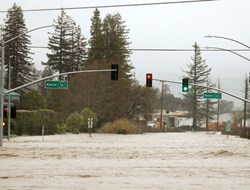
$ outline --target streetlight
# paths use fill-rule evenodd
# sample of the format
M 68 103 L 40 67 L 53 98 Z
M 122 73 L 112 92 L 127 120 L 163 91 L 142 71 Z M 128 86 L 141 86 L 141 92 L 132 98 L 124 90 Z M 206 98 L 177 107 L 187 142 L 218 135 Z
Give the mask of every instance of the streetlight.
M 226 40 L 235 42 L 249 49 L 250 49 L 250 46 L 247 45 L 237 40 L 230 38 L 222 36 L 208 35 L 204 37 L 209 38 L 217 38 Z M 215 47 L 204 47 L 207 49 L 214 49 L 223 51 L 227 51 L 232 53 L 246 60 L 250 61 L 250 59 L 249 59 L 246 57 L 239 54 L 234 51 L 227 49 Z
M 250 46 L 247 45 L 237 40 L 231 38 L 220 36 L 219 36 L 208 35 L 204 37 L 209 38 L 218 38 L 227 40 L 235 42 L 239 44 L 248 48 L 249 50 L 250 48 Z
M 3 29 L 1 26 L 1 31 L 0 35 L 2 36 L 1 43 L 1 73 L 0 90 L 0 147 L 4 146 L 3 145 L 3 115 L 4 97 L 5 94 L 4 89 L 4 65 L 5 53 L 4 49 L 5 45 L 6 44 L 24 35 L 33 31 L 41 29 L 50 27 L 54 27 L 54 25 L 45 25 L 47 26 L 43 26 L 32 29 L 27 31 L 23 33 L 6 41 L 4 41 L 3 34 Z
M 250 49 L 250 46 L 247 45 L 237 40 L 231 38 L 220 36 L 213 36 L 209 35 L 204 37 L 211 38 L 218 38 L 231 41 L 235 42 L 249 49 Z M 207 49 L 211 48 L 225 51 L 228 51 L 236 55 L 237 55 L 242 58 L 246 60 L 250 61 L 250 59 L 246 58 L 246 57 L 239 54 L 231 50 L 215 47 L 206 47 Z M 245 100 L 244 102 L 244 133 L 246 133 L 245 128 L 246 130 L 246 108 L 247 104 L 246 106 L 247 102 Z M 245 98 L 246 100 L 248 95 L 247 92 L 248 92 L 247 89 L 247 81 L 246 79 L 246 85 Z
M 250 59 L 249 59 L 246 57 L 238 53 L 237 53 L 234 51 L 227 49 L 216 47 L 203 47 L 206 49 L 212 49 L 222 51 L 227 51 L 232 53 L 248 61 L 250 61 Z

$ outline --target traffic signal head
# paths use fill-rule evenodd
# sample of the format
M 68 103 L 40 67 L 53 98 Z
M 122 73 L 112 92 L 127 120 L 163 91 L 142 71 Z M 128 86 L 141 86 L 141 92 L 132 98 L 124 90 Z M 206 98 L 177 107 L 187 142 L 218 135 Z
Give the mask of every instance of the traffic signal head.
M 147 73 L 146 76 L 146 87 L 152 87 L 152 74 L 151 73 Z
M 118 80 L 118 72 L 119 72 L 118 68 L 119 68 L 118 64 L 112 64 L 111 67 L 112 71 L 111 72 L 111 80 Z
M 184 78 L 183 80 L 182 78 L 182 92 L 188 92 L 189 90 L 189 85 L 188 78 Z
M 8 110 L 7 106 L 4 106 L 3 111 L 3 118 L 7 118 L 8 116 Z
M 11 106 L 11 118 L 14 118 L 12 119 L 16 118 L 16 106 L 14 105 L 15 106 Z

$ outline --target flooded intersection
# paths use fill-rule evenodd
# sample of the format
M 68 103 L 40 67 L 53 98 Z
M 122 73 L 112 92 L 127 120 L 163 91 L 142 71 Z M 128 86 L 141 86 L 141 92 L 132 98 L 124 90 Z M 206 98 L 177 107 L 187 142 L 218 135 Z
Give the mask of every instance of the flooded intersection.
M 248 189 L 250 185 L 250 140 L 230 136 L 227 140 L 226 136 L 220 134 L 194 133 L 191 132 L 187 133 L 151 133 L 140 135 L 127 135 L 93 134 L 92 138 L 85 134 L 75 135 L 69 134 L 65 135 L 45 136 L 43 142 L 41 136 L 14 137 L 10 141 L 4 140 L 4 146 L 0 151 L 0 189 L 9 190 L 21 189 L 24 190 L 47 189 L 80 189 L 137 189 L 173 189 L 180 190 L 187 189 L 194 190 L 198 189 L 209 190 Z

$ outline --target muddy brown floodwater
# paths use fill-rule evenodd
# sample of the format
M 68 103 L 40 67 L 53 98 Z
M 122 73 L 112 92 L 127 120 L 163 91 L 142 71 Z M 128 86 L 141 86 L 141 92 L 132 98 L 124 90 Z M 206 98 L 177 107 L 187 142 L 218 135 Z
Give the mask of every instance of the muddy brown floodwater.
M 50 190 L 114 190 L 127 189 L 132 190 L 149 189 L 156 190 L 160 189 L 179 190 L 250 190 L 250 142 L 249 140 L 231 136 L 228 139 L 219 133 L 211 134 L 203 132 L 188 132 L 186 133 L 152 133 L 135 135 L 92 134 L 92 138 L 86 134 L 72 135 L 72 134 L 49 136 L 45 136 L 43 142 L 41 136 L 25 136 L 12 138 L 9 142 L 4 138 L 4 147 L 0 149 L 0 190 L 39 190 L 43 189 Z

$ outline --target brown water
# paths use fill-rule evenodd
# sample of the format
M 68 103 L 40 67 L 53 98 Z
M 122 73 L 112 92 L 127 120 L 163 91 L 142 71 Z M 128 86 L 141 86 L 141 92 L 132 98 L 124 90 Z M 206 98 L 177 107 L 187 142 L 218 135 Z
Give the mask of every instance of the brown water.
M 246 190 L 250 189 L 250 141 L 245 139 L 230 136 L 227 140 L 227 137 L 218 133 L 214 134 L 187 132 L 189 133 L 166 133 L 135 135 L 127 135 L 93 134 L 91 138 L 87 134 L 73 135 L 69 134 L 65 135 L 45 136 L 43 142 L 41 136 L 29 137 L 16 137 L 11 139 L 11 141 L 4 140 L 4 146 L 0 151 L 0 190 L 36 190 L 44 189 L 55 190 L 60 189 L 85 190 L 106 190 L 132 189 L 136 190 L 145 189 L 195 190 L 228 190 L 233 189 Z

